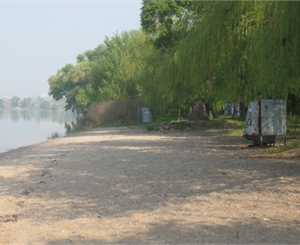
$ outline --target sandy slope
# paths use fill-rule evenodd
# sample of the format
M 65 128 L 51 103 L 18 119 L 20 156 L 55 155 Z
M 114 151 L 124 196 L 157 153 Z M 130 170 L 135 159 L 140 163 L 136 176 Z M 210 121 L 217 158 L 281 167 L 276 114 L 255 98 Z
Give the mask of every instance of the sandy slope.
M 201 136 L 201 132 L 171 132 L 164 134 L 157 132 L 150 132 L 137 128 L 106 128 L 79 133 L 70 137 L 58 138 L 39 144 L 0 154 L 0 244 L 89 244 L 112 243 L 158 244 L 167 243 L 177 244 L 206 243 L 300 243 L 300 159 L 289 160 L 244 158 L 237 157 L 245 143 L 242 138 L 230 138 Z

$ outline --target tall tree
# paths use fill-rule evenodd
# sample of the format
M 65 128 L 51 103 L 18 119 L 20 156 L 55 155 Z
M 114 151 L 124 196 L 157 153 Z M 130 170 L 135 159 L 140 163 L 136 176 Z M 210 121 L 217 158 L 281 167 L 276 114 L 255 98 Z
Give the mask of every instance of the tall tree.
M 143 53 L 143 48 L 147 49 L 143 43 L 146 39 L 144 35 L 141 31 L 132 31 L 130 32 L 125 32 L 115 35 L 111 38 L 106 38 L 104 42 L 105 48 L 100 58 L 94 64 L 93 74 L 97 93 L 97 101 L 103 101 L 113 99 L 121 99 L 134 98 L 138 96 L 138 88 L 136 82 L 138 78 L 141 56 L 140 54 Z
M 167 97 L 176 101 L 180 100 L 180 95 L 184 98 L 188 98 L 189 94 L 182 93 L 175 96 L 177 86 L 182 92 L 191 90 L 193 94 L 198 94 L 210 103 L 220 103 L 217 101 L 247 101 L 261 97 L 268 98 L 287 98 L 289 93 L 299 93 L 299 87 L 297 83 L 299 79 L 299 30 L 300 26 L 298 14 L 300 6 L 298 2 L 223 2 L 204 2 L 196 3 L 198 7 L 200 22 L 174 47 L 168 62 L 164 63 L 161 73 L 159 87 L 166 84 L 163 80 L 168 81 L 166 87 L 170 92 Z
M 93 82 L 91 72 L 91 64 L 86 60 L 80 62 L 75 66 L 68 64 L 59 70 L 56 75 L 50 77 L 48 80 L 50 87 L 50 91 L 49 93 L 54 99 L 59 100 L 65 97 L 66 99 L 66 110 L 70 109 L 80 111 L 85 111 L 91 103 L 90 98 L 91 87 Z
M 143 30 L 150 34 L 154 35 L 156 39 L 154 44 L 157 48 L 161 48 L 168 53 L 170 52 L 171 48 L 175 46 L 181 35 L 181 32 L 184 31 L 192 25 L 191 18 L 195 16 L 190 13 L 188 8 L 191 4 L 191 1 L 187 1 L 179 0 L 180 1 L 170 0 L 166 1 L 160 0 L 143 0 L 143 5 L 141 9 L 141 25 Z M 186 26 L 181 26 L 184 22 Z M 189 21 L 183 21 L 184 19 Z

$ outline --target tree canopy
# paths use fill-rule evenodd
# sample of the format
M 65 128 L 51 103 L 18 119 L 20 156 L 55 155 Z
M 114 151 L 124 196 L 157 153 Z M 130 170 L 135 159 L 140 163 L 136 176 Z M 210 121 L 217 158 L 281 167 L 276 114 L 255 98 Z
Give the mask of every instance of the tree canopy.
M 58 70 L 56 74 L 49 78 L 50 94 L 54 99 L 67 98 L 67 109 L 86 111 L 94 103 L 115 99 L 124 99 L 139 98 L 156 111 L 165 111 L 171 108 L 178 108 L 187 109 L 195 99 L 199 98 L 217 109 L 223 102 L 242 102 L 246 103 L 253 99 L 265 98 L 288 99 L 289 103 L 295 105 L 300 102 L 300 88 L 299 84 L 300 74 L 300 2 L 284 1 L 182 1 L 144 0 L 141 9 L 141 30 L 127 31 L 109 38 L 93 50 L 89 50 L 77 56 L 77 65 L 68 64 Z

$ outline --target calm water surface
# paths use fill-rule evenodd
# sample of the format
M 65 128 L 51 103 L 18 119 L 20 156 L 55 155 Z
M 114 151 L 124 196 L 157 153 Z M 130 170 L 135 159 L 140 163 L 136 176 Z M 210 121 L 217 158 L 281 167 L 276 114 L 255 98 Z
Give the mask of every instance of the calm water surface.
M 24 146 L 42 142 L 50 138 L 55 137 L 64 136 L 68 134 L 73 131 L 77 122 L 75 113 L 62 111 L 24 110 L 10 110 L 0 109 L 0 153 L 13 149 L 15 149 Z

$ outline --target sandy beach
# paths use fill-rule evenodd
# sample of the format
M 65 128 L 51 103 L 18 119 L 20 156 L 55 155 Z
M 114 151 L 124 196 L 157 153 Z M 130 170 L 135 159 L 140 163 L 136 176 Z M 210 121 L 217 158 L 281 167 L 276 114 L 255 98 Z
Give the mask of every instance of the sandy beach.
M 0 154 L 0 244 L 105 244 L 112 243 L 135 244 L 199 244 L 204 243 L 259 244 L 300 244 L 300 159 L 243 158 L 241 153 L 247 152 L 246 143 L 242 137 L 203 136 L 201 131 L 192 132 L 170 131 L 164 134 L 135 127 L 122 127 L 120 128 L 99 128 L 25 147 Z

